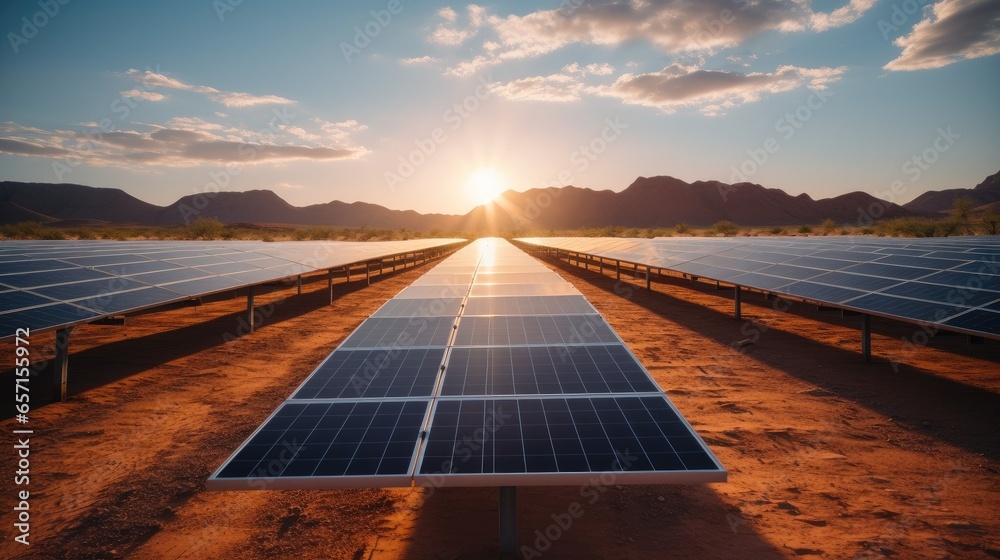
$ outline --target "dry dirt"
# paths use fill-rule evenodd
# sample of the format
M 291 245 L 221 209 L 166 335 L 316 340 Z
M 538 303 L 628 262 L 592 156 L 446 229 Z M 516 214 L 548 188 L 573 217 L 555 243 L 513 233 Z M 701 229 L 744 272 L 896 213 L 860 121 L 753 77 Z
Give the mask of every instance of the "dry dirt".
M 968 345 L 964 336 L 935 336 L 927 347 L 903 346 L 919 328 L 875 320 L 874 364 L 859 359 L 858 320 L 798 303 L 780 312 L 781 303 L 752 294 L 744 296 L 744 321 L 732 319 L 732 292 L 672 279 L 655 283 L 651 294 L 639 283 L 549 262 L 588 297 L 615 328 L 729 470 L 729 483 L 695 486 L 599 486 L 596 500 L 578 487 L 524 488 L 519 491 L 520 542 L 527 557 L 588 559 L 705 558 L 1000 558 L 1000 344 Z M 339 286 L 335 304 L 326 306 L 325 281 L 306 284 L 303 296 L 282 288 L 257 298 L 265 324 L 252 334 L 226 343 L 225 334 L 238 331 L 246 300 L 239 296 L 130 318 L 126 327 L 88 325 L 73 331 L 68 401 L 41 406 L 51 387 L 49 369 L 32 378 L 30 548 L 13 542 L 14 454 L 10 445 L 0 456 L 2 513 L 0 558 L 257 559 L 290 558 L 377 559 L 477 559 L 497 556 L 497 491 L 493 489 L 206 492 L 205 479 L 349 332 L 385 301 L 426 271 L 426 265 L 365 285 Z M 52 356 L 52 333 L 31 337 L 36 362 Z M 563 530 L 552 520 L 578 502 L 584 514 Z M 13 364 L 12 343 L 4 340 L 0 363 Z M 18 426 L 8 417 L 0 426 L 7 435 Z M 0 384 L 13 385 L 12 371 L 0 375 Z M 735 350 L 731 343 L 750 338 L 755 343 Z

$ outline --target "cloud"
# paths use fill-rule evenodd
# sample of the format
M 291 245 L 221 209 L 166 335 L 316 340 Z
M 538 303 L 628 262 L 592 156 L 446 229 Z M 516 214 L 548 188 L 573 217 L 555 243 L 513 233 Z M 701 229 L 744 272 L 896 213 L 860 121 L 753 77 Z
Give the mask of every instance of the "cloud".
M 444 7 L 439 9 L 437 13 L 441 18 L 450 23 L 454 23 L 457 19 L 457 12 L 453 8 L 449 7 Z
M 276 183 L 274 186 L 278 188 L 283 189 L 295 190 L 304 188 L 304 186 L 299 184 L 295 184 L 287 182 Z
M 594 63 L 585 66 L 581 66 L 577 63 L 573 63 L 566 66 L 562 69 L 563 72 L 569 74 L 578 74 L 582 76 L 594 75 L 601 76 L 610 75 L 614 73 L 614 67 L 607 63 L 598 64 Z
M 506 99 L 512 100 L 529 101 L 569 102 L 578 100 L 585 86 L 572 77 L 564 74 L 555 74 L 548 76 L 531 77 L 517 80 L 504 84 L 496 84 L 490 87 L 490 92 Z
M 814 89 L 824 89 L 830 84 L 836 82 L 845 71 L 847 67 L 810 69 L 784 65 L 771 73 L 743 73 L 703 69 L 673 64 L 658 72 L 636 75 L 631 73 L 620 76 L 613 84 L 591 89 L 599 95 L 621 99 L 624 103 L 653 107 L 669 114 L 682 107 L 696 107 L 704 114 L 712 116 L 719 115 L 734 107 L 758 101 L 766 94 L 784 92 L 803 87 Z
M 903 71 L 939 68 L 959 61 L 1000 54 L 1000 2 L 993 0 L 941 0 L 934 4 L 926 18 L 917 23 L 910 34 L 897 39 L 893 44 L 904 49 L 899 56 L 884 66 L 886 70 Z
M 224 92 L 209 86 L 187 84 L 176 79 L 150 70 L 142 71 L 135 69 L 130 69 L 124 74 L 148 89 L 163 88 L 197 93 L 205 95 L 211 99 L 227 107 L 234 108 L 246 107 L 264 104 L 294 104 L 293 100 L 274 95 L 257 95 L 239 92 Z M 147 91 L 129 90 L 133 92 L 156 96 L 161 94 Z M 156 102 L 161 99 L 149 99 Z
M 430 63 L 435 63 L 440 61 L 438 58 L 427 55 L 422 57 L 406 58 L 402 59 L 401 58 L 399 62 L 405 65 L 414 65 Z
M 487 10 L 483 7 L 471 3 L 466 9 L 468 26 L 464 28 L 453 27 L 458 18 L 457 12 L 448 6 L 437 11 L 438 15 L 445 21 L 436 26 L 429 38 L 432 42 L 443 45 L 456 46 L 461 44 L 477 35 L 480 29 L 487 21 Z
M 126 97 L 140 99 L 147 101 L 156 102 L 167 99 L 165 95 L 155 92 L 147 91 L 136 89 L 129 90 L 120 92 L 123 97 Z
M 848 4 L 829 13 L 813 13 L 810 18 L 810 28 L 820 32 L 839 27 L 852 23 L 861 17 L 874 5 L 877 0 L 851 0 Z
M 0 138 L 0 153 L 15 155 L 19 155 L 45 157 L 66 157 L 72 153 L 68 150 L 35 144 L 12 139 Z
M 748 39 L 766 32 L 823 31 L 851 23 L 867 12 L 877 0 L 851 0 L 845 5 L 829 13 L 813 12 L 808 1 L 796 0 L 574 0 L 572 7 L 531 12 L 525 15 L 509 15 L 505 17 L 479 12 L 478 20 L 492 29 L 497 39 L 483 42 L 483 53 L 446 70 L 446 74 L 461 76 L 506 61 L 540 56 L 573 44 L 615 46 L 634 41 L 646 42 L 669 54 L 709 53 L 739 45 Z M 441 24 L 430 39 L 443 44 L 458 45 L 477 33 L 459 35 L 444 31 L 438 36 L 438 30 L 463 31 Z
M 257 132 L 245 128 L 228 126 L 192 117 L 176 117 L 161 125 L 133 125 L 139 129 L 104 132 L 92 128 L 85 132 L 41 129 L 23 126 L 13 122 L 0 123 L 0 153 L 28 157 L 56 158 L 97 166 L 129 167 L 148 166 L 180 167 L 229 163 L 251 164 L 300 160 L 327 161 L 361 158 L 368 150 L 351 142 L 350 134 L 367 128 L 353 120 L 336 123 L 315 119 L 305 123 L 309 129 L 289 124 Z
M 213 98 L 227 107 L 234 108 L 245 107 L 266 104 L 293 104 L 294 101 L 275 95 L 265 95 L 259 96 L 246 93 L 223 93 Z

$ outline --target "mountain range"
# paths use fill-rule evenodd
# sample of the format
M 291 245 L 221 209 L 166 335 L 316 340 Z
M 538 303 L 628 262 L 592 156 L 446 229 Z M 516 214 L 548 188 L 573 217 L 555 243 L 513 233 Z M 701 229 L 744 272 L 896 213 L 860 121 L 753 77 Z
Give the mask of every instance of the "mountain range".
M 615 226 L 630 227 L 672 227 L 679 223 L 703 227 L 725 219 L 744 226 L 815 224 L 828 218 L 843 224 L 860 224 L 869 216 L 889 218 L 917 215 L 938 215 L 949 210 L 955 197 L 970 197 L 976 206 L 993 206 L 1000 201 L 1000 171 L 973 188 L 926 192 L 902 207 L 859 191 L 817 201 L 805 194 L 793 196 L 781 190 L 750 183 L 727 184 L 716 181 L 685 182 L 669 176 L 639 177 L 624 191 L 594 190 L 570 186 L 505 192 L 496 199 L 463 215 L 429 214 L 389 209 L 375 204 L 337 201 L 300 207 L 291 205 L 271 190 L 208 193 L 186 196 L 167 206 L 157 206 L 138 199 L 121 190 L 70 184 L 0 182 L 0 225 L 32 220 L 55 226 L 98 223 L 164 226 L 184 224 L 202 215 L 228 223 L 338 226 L 421 231 L 501 231 Z

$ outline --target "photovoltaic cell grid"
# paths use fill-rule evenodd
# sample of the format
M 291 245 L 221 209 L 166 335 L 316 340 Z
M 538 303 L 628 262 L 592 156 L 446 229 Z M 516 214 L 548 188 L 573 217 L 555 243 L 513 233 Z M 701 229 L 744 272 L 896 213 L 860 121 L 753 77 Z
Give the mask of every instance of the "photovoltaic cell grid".
M 458 239 L 429 239 L 392 242 L 291 242 L 287 243 L 166 241 L 120 242 L 90 241 L 0 241 L 0 338 L 11 336 L 17 328 L 27 327 L 37 331 L 88 322 L 108 315 L 130 312 L 226 290 L 273 281 L 362 261 L 458 243 Z
M 713 239 L 675 238 L 639 239 L 591 238 L 532 238 L 518 240 L 527 244 L 650 266 L 799 298 L 869 314 L 993 338 L 1000 338 L 1000 238 L 989 236 L 933 239 L 911 239 L 852 237 L 834 238 L 751 238 Z
M 479 240 L 440 263 L 370 317 L 304 381 L 298 390 L 208 481 L 212 489 L 240 489 L 264 479 L 268 488 L 312 488 L 407 485 L 578 484 L 597 473 L 614 472 L 621 482 L 651 483 L 725 480 L 725 471 L 594 307 L 563 279 L 503 240 Z M 323 415 L 343 416 L 348 408 L 385 399 L 420 407 L 426 414 L 416 432 L 400 429 L 395 408 L 384 411 L 363 408 L 348 433 L 341 433 L 339 417 L 326 424 Z M 296 446 L 305 441 L 308 455 L 281 458 L 281 450 Z M 477 294 L 477 287 L 501 287 L 510 295 Z M 287 408 L 308 403 L 340 405 L 326 409 Z M 367 441 L 360 425 L 368 422 L 379 431 Z M 389 437 L 388 424 L 394 434 L 410 436 L 409 447 Z M 404 462 L 410 467 L 409 479 L 398 472 Z M 539 284 L 549 287 L 538 294 L 530 289 Z M 455 282 L 460 274 L 468 280 L 464 286 Z

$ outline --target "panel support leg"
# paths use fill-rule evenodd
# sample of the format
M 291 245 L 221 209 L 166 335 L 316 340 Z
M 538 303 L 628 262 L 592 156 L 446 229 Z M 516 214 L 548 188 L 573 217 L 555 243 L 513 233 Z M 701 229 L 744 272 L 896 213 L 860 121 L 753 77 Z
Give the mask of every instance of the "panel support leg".
M 328 282 L 329 302 L 332 305 L 334 298 L 333 275 L 333 269 L 328 269 L 328 273 L 327 278 Z
M 499 487 L 499 532 L 500 556 L 501 560 L 513 560 L 518 557 L 517 542 L 517 487 L 511 486 Z
M 254 305 L 255 287 L 251 285 L 248 289 L 247 302 L 247 321 L 250 334 L 254 331 Z
M 54 382 L 52 398 L 52 402 L 61 402 L 65 400 L 67 393 L 68 369 L 69 339 L 72 327 L 66 327 L 56 331 L 55 341 L 56 351 L 54 363 Z
M 862 338 L 861 345 L 863 358 L 865 362 L 871 362 L 871 316 L 868 314 L 863 314 L 862 319 L 861 334 Z
M 621 262 L 620 260 L 616 260 L 616 280 L 620 282 L 621 268 Z
M 370 274 L 371 270 L 371 265 L 370 261 L 366 261 L 365 263 L 366 271 L 366 285 L 370 285 L 371 283 L 371 278 Z
M 741 305 L 742 293 L 740 285 L 736 285 L 734 291 L 734 316 L 737 320 L 742 319 Z
M 302 276 L 298 274 L 297 279 L 297 295 L 301 295 L 302 293 Z
M 384 259 L 380 258 L 379 263 L 379 274 L 380 280 L 384 273 Z
M 647 290 L 651 290 L 651 272 L 649 267 L 647 265 L 646 272 L 646 288 Z
M 347 265 L 345 266 L 346 276 L 346 282 L 350 284 L 351 278 L 351 265 Z

